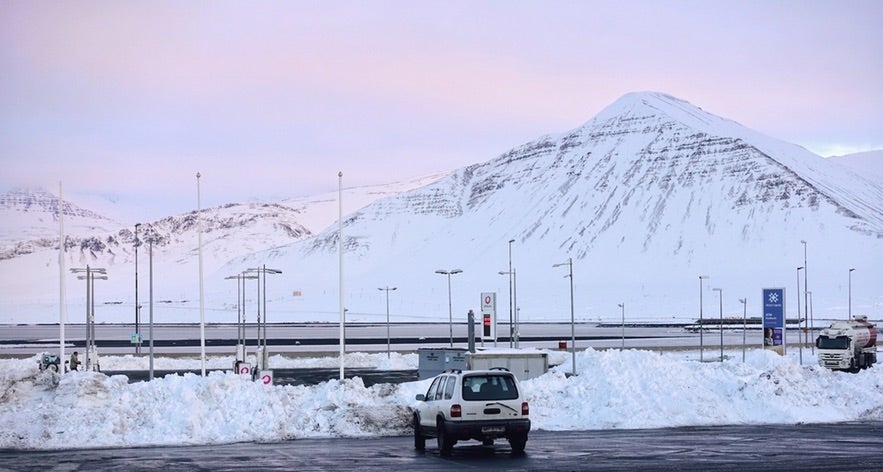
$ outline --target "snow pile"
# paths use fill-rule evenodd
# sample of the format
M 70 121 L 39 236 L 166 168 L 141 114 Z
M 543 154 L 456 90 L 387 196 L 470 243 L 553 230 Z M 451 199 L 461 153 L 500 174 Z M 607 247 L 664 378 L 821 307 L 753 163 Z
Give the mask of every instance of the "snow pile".
M 130 384 L 127 378 L 80 371 L 64 375 L 38 372 L 35 358 L 0 361 L 0 448 L 40 449 L 156 445 L 209 444 L 248 441 L 276 441 L 310 437 L 357 437 L 410 434 L 410 416 L 415 394 L 426 391 L 428 380 L 397 385 L 381 384 L 366 388 L 359 378 L 329 381 L 315 386 L 265 386 L 235 374 L 215 372 L 204 378 L 196 375 L 173 376 Z M 830 422 L 866 419 L 883 420 L 883 368 L 874 368 L 853 375 L 828 371 L 813 364 L 800 366 L 793 358 L 752 350 L 744 363 L 732 359 L 722 363 L 698 363 L 694 353 L 658 353 L 646 351 L 597 351 L 590 349 L 577 355 L 578 376 L 568 377 L 570 357 L 554 351 L 550 356 L 563 363 L 542 377 L 522 382 L 531 410 L 533 428 L 548 430 L 635 428 L 720 424 Z M 359 355 L 360 361 L 378 366 L 386 361 L 386 355 Z M 404 355 L 390 368 L 414 368 L 415 359 Z M 324 365 L 315 359 L 288 360 L 290 366 Z M 110 365 L 124 361 L 103 358 Z M 333 365 L 336 357 L 322 361 Z M 816 362 L 807 355 L 806 364 Z

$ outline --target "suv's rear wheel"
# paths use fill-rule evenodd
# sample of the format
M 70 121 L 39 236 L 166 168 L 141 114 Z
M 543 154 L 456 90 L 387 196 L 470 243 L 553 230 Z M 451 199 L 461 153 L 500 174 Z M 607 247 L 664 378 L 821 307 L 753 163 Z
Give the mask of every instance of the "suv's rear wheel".
M 427 439 L 423 435 L 420 429 L 420 422 L 419 417 L 416 413 L 413 417 L 414 439 L 414 445 L 415 449 L 420 450 L 425 450 L 425 441 Z
M 527 435 L 517 435 L 509 438 L 509 441 L 513 454 L 522 454 L 525 450 L 527 439 Z
M 455 440 L 448 435 L 445 430 L 445 423 L 443 418 L 439 418 L 437 424 L 437 444 L 441 455 L 446 456 L 450 455 L 455 442 Z

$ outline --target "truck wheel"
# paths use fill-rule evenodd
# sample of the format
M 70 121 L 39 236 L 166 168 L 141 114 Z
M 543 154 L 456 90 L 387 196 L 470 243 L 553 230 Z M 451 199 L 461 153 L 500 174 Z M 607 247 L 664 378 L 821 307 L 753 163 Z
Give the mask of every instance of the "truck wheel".
M 450 455 L 455 441 L 446 433 L 445 428 L 444 420 L 439 417 L 437 425 L 437 443 L 440 455 L 444 456 L 448 456 Z
M 414 448 L 421 451 L 425 450 L 425 441 L 427 439 L 423 435 L 420 430 L 420 424 L 419 417 L 416 413 L 413 418 L 414 436 Z
M 48 369 L 52 371 L 57 373 L 59 371 L 59 367 L 58 364 L 49 364 Z

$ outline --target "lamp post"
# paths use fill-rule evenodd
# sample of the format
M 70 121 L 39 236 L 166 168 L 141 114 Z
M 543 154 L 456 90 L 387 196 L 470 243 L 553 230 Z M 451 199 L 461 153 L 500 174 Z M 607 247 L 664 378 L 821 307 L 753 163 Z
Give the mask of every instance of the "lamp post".
M 205 361 L 206 363 L 205 338 L 204 294 L 203 264 L 202 241 L 201 207 L 200 194 L 200 179 L 201 175 L 198 171 L 196 174 L 197 184 L 197 218 L 198 240 L 199 291 L 200 303 L 199 307 L 200 315 L 200 342 L 201 364 L 201 374 L 204 378 L 206 374 Z
M 702 281 L 711 278 L 707 275 L 699 275 L 700 289 L 700 299 L 699 322 L 700 344 L 700 362 L 704 362 L 704 344 L 703 333 L 704 329 L 703 324 L 703 293 L 704 289 Z
M 742 362 L 745 363 L 746 351 L 746 342 L 747 320 L 747 298 L 742 298 L 738 300 L 742 303 L 743 307 L 743 341 L 742 358 Z
M 339 212 L 338 223 L 338 242 L 339 264 L 339 379 L 343 381 L 344 377 L 345 338 L 345 320 L 344 297 L 343 252 L 343 215 L 342 192 L 342 182 L 343 172 L 339 170 L 338 177 L 338 208 Z
M 805 292 L 808 291 L 808 286 L 807 279 L 808 275 L 807 254 L 807 240 L 801 240 L 804 250 L 804 315 L 806 318 L 806 313 L 808 313 L 808 296 Z M 803 344 L 806 344 L 807 340 L 807 334 L 805 330 L 801 330 L 803 337 Z M 803 325 L 805 329 L 806 326 L 806 321 L 804 318 Z M 798 299 L 800 294 L 798 291 Z M 801 353 L 802 355 L 802 348 Z
M 800 271 L 805 269 L 802 266 L 797 268 L 797 305 L 798 311 L 797 315 L 798 327 L 799 359 L 801 366 L 802 364 L 802 350 L 804 342 L 802 336 L 801 331 L 801 318 L 800 291 Z
M 440 269 L 435 271 L 435 273 L 443 275 L 447 275 L 448 283 L 449 314 L 450 343 L 450 347 L 453 347 L 453 333 L 452 310 L 451 283 L 451 275 L 462 273 L 462 270 L 459 269 L 445 270 Z
M 152 381 L 154 377 L 154 341 L 153 328 L 154 317 L 153 284 L 153 259 L 152 255 L 153 245 L 155 241 L 153 233 L 147 239 L 149 246 L 149 329 L 148 333 L 149 337 L 149 381 Z
M 851 297 L 851 276 L 853 271 L 855 271 L 855 268 L 850 268 L 848 271 L 848 320 L 852 320 Z
M 810 338 L 809 342 L 811 349 L 811 354 L 815 355 L 814 354 L 815 341 L 811 339 L 814 335 L 814 326 L 812 306 L 812 292 L 807 292 L 808 297 L 808 301 L 809 305 L 806 308 L 810 320 L 809 331 Z
M 397 287 L 393 287 L 385 286 L 387 287 L 378 288 L 378 290 L 386 292 L 386 320 L 387 342 L 387 353 L 388 359 L 390 358 L 391 344 L 390 331 L 389 296 L 389 292 L 397 289 Z
M 85 311 L 86 317 L 86 343 L 85 366 L 86 370 L 92 370 L 92 360 L 89 355 L 93 353 L 95 346 L 95 337 L 94 314 L 95 313 L 94 280 L 107 280 L 106 269 L 102 268 L 93 268 L 88 265 L 84 268 L 73 268 L 69 270 L 75 274 L 86 274 L 77 276 L 78 280 L 85 280 L 86 284 L 86 307 Z
M 263 282 L 259 281 L 259 292 L 262 290 L 263 309 L 264 315 L 262 327 L 263 335 L 259 336 L 259 343 L 262 336 L 263 342 L 263 346 L 265 353 L 267 348 L 266 341 L 266 329 L 268 314 L 267 315 L 266 296 L 266 277 L 267 273 L 274 274 L 281 274 L 283 271 L 276 269 L 268 269 L 265 264 L 260 267 L 247 269 L 244 273 L 255 273 L 257 279 L 263 275 Z M 258 312 L 260 318 L 260 309 Z
M 571 323 L 571 340 L 572 362 L 572 375 L 576 375 L 576 362 L 575 339 L 575 326 L 574 307 L 573 284 L 573 279 L 572 258 L 567 258 L 569 259 L 565 262 L 554 264 L 553 267 L 568 266 L 568 275 L 564 276 L 570 279 L 570 301 Z
M 512 244 L 515 240 L 511 238 L 508 242 L 508 247 L 509 265 L 508 272 L 500 272 L 501 275 L 505 273 L 509 276 L 509 322 L 510 332 L 509 347 L 512 348 L 514 339 L 513 320 L 514 307 L 513 294 L 513 279 L 512 256 Z
M 622 330 L 622 338 L 621 351 L 624 350 L 624 332 L 625 324 L 624 326 L 625 312 L 625 304 L 624 302 L 617 305 L 621 308 Z
M 724 346 L 723 339 L 723 326 L 722 303 L 722 288 L 714 288 L 711 290 L 719 292 L 719 304 L 720 322 L 719 326 L 720 336 L 720 360 L 722 363 L 724 359 L 723 350 Z
M 140 223 L 135 224 L 134 238 L 135 268 L 135 279 L 134 283 L 135 295 L 135 331 L 137 338 L 135 346 L 135 353 L 140 354 L 141 339 L 140 330 L 140 316 L 139 293 L 138 287 L 139 283 L 138 272 L 138 247 L 140 246 L 140 242 L 138 238 L 138 231 L 141 225 Z
M 517 285 L 517 269 L 512 267 L 510 271 L 503 271 L 497 272 L 501 275 L 509 275 L 509 279 L 512 286 L 512 305 L 514 308 L 514 329 L 512 324 L 510 324 L 510 347 L 518 348 L 519 346 L 518 342 L 519 334 L 518 312 L 516 291 Z

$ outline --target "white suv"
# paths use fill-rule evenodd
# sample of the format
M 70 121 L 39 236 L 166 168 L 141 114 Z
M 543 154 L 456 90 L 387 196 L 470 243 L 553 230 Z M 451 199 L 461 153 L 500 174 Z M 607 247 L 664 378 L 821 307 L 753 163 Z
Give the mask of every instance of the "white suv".
M 457 441 L 473 439 L 481 441 L 486 445 L 492 445 L 496 438 L 507 438 L 513 453 L 518 454 L 524 451 L 530 429 L 529 406 L 520 389 L 516 377 L 505 368 L 493 368 L 489 370 L 466 371 L 449 370 L 435 377 L 426 394 L 418 394 L 413 420 L 415 449 L 424 450 L 426 437 L 436 437 L 440 454 L 448 456 Z

